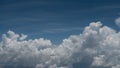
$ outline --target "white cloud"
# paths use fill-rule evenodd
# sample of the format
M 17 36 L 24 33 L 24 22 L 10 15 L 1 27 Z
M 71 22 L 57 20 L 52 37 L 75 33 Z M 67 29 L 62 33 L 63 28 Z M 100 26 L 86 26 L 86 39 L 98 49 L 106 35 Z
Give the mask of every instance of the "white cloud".
M 101 55 L 93 58 L 93 62 L 92 65 L 95 66 L 100 66 L 104 64 L 104 55 Z
M 117 26 L 120 26 L 120 17 L 116 19 L 115 22 Z
M 20 40 L 23 40 L 27 38 L 27 35 L 21 34 Z
M 26 67 L 29 68 L 29 67 L 36 68 L 74 68 L 74 64 L 79 64 L 84 62 L 84 63 L 88 64 L 88 68 L 93 67 L 103 67 L 115 68 L 119 67 L 120 61 L 119 63 L 120 51 L 120 32 L 117 32 L 113 29 L 107 26 L 102 26 L 102 23 L 98 22 L 97 23 L 93 22 L 89 24 L 91 25 L 85 27 L 83 33 L 82 33 L 79 35 L 72 35 L 68 38 L 64 39 L 62 43 L 60 45 L 56 46 L 53 45 L 50 40 L 45 39 L 43 38 L 37 39 L 33 39 L 25 40 L 27 37 L 28 36 L 23 34 L 21 35 L 17 34 L 12 31 L 8 31 L 8 33 L 7 34 L 3 34 L 2 39 L 2 40 L 0 43 L 0 67 L 5 68 L 8 66 L 12 68 Z M 80 68 L 79 66 L 78 68 Z

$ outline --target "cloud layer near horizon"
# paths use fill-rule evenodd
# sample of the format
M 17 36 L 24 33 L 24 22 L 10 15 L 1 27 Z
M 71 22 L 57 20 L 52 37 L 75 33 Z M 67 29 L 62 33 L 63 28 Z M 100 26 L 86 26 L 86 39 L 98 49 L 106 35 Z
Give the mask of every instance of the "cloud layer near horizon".
M 50 40 L 42 38 L 38 39 L 34 39 L 25 40 L 27 37 L 27 35 L 21 34 L 22 35 L 17 34 L 12 31 L 8 31 L 7 34 L 3 34 L 2 39 L 2 40 L 0 43 L 0 68 L 40 68 L 75 68 L 75 65 L 79 65 L 83 63 L 87 65 L 87 68 L 119 68 L 120 66 L 120 32 L 117 32 L 113 29 L 107 26 L 103 26 L 102 23 L 98 22 L 93 22 L 88 25 L 90 26 L 86 26 L 81 34 L 77 35 L 72 35 L 68 38 L 64 39 L 62 43 L 60 45 L 56 46 L 53 44 L 52 44 Z M 76 68 L 80 68 L 82 67 L 78 67 Z

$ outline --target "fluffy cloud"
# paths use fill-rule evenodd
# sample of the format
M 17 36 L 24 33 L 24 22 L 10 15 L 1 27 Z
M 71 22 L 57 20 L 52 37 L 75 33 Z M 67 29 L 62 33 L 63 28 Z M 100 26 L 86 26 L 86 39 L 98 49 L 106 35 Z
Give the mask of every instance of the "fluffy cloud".
M 86 66 L 86 68 L 119 68 L 120 60 L 120 32 L 117 32 L 113 29 L 107 26 L 103 26 L 102 23 L 98 22 L 93 22 L 89 24 L 91 25 L 85 27 L 83 32 L 81 34 L 77 35 L 72 35 L 68 38 L 64 39 L 62 43 L 60 45 L 56 46 L 53 44 L 52 44 L 50 40 L 42 38 L 38 39 L 32 39 L 26 40 L 27 36 L 28 35 L 21 34 L 17 34 L 12 31 L 8 31 L 8 33 L 7 34 L 3 34 L 2 39 L 2 40 L 0 43 L 0 68 L 78 68 Z
M 116 19 L 115 22 L 117 26 L 120 26 L 120 17 Z

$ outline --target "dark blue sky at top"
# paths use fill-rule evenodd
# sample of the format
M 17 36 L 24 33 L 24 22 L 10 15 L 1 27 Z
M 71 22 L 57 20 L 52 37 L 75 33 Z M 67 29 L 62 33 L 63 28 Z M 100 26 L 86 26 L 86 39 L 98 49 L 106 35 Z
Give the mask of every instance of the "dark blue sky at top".
M 11 30 L 17 33 L 23 33 L 28 35 L 28 38 L 33 38 L 31 39 L 43 37 L 44 38 L 51 39 L 54 44 L 58 44 L 60 43 L 62 39 L 69 37 L 71 35 L 75 34 L 79 34 L 83 31 L 84 27 L 90 23 L 91 22 L 95 22 L 100 21 L 105 25 L 107 25 L 115 29 L 118 29 L 114 22 L 115 19 L 120 16 L 120 1 L 118 0 L 0 0 L 0 36 L 4 33 L 5 33 L 9 30 Z

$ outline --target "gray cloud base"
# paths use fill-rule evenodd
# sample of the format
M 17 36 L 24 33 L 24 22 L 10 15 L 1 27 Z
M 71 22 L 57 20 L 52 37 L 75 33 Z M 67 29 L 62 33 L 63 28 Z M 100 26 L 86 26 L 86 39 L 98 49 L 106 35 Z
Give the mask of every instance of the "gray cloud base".
M 117 32 L 113 29 L 107 26 L 103 26 L 100 22 L 93 22 L 89 24 L 91 25 L 85 27 L 83 33 L 82 33 L 79 35 L 72 35 L 68 38 L 63 40 L 63 42 L 58 46 L 53 45 L 50 40 L 45 39 L 43 38 L 37 39 L 31 40 L 33 39 L 25 40 L 27 37 L 27 35 L 21 34 L 22 35 L 17 34 L 12 31 L 8 31 L 8 33 L 7 34 L 3 34 L 2 39 L 2 40 L 0 43 L 0 68 L 27 68 L 25 67 L 30 68 L 80 68 L 86 66 L 86 68 L 119 68 L 120 66 L 120 32 Z

